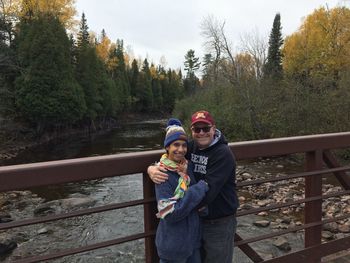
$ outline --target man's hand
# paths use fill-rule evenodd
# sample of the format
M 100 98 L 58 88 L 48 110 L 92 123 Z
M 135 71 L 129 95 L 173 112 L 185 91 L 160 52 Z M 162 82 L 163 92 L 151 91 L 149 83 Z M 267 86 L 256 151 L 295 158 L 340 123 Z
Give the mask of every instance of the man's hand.
M 148 167 L 147 172 L 150 178 L 154 183 L 159 184 L 165 182 L 167 179 L 168 181 L 168 175 L 165 173 L 166 171 L 167 170 L 159 166 L 153 165 L 152 165 Z

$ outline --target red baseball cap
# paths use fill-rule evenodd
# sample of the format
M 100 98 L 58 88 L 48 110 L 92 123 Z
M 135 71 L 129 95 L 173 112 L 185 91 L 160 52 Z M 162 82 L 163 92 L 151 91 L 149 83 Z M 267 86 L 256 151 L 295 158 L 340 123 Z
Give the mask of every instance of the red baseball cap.
M 191 118 L 191 126 L 192 126 L 196 123 L 201 122 L 206 123 L 210 125 L 215 125 L 214 119 L 212 117 L 209 112 L 202 110 L 194 113 Z

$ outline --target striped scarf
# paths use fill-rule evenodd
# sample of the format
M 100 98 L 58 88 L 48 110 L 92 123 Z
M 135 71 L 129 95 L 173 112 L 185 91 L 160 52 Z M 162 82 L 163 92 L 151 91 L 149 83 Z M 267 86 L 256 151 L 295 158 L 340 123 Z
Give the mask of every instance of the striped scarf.
M 173 212 L 175 204 L 177 200 L 183 197 L 189 186 L 190 182 L 190 178 L 187 174 L 187 160 L 185 159 L 179 163 L 173 161 L 169 159 L 167 154 L 163 154 L 160 160 L 160 166 L 170 171 L 177 172 L 180 176 L 178 180 L 178 184 L 174 192 L 174 196 L 167 199 L 163 199 L 158 201 L 158 210 L 157 217 L 163 219 L 167 215 Z

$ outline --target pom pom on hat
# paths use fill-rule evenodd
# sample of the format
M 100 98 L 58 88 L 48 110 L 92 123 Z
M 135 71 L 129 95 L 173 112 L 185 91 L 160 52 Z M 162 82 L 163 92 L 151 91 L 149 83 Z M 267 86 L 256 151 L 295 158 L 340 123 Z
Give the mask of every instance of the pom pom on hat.
M 186 133 L 183 128 L 181 123 L 180 120 L 173 118 L 172 118 L 168 120 L 168 121 L 166 129 L 166 135 L 164 141 L 164 147 L 166 147 L 170 145 L 173 142 L 177 140 L 183 140 L 187 142 L 187 137 Z
M 173 126 L 177 126 L 182 127 L 182 125 L 181 121 L 175 118 L 170 118 L 168 121 L 166 130 L 167 130 Z

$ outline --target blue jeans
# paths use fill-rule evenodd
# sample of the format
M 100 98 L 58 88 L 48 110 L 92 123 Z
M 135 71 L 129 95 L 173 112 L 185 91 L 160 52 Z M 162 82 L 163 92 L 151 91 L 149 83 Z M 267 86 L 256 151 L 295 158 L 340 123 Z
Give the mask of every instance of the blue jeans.
M 200 249 L 195 249 L 192 254 L 192 255 L 187 258 L 188 259 L 178 260 L 172 260 L 160 259 L 160 262 L 158 263 L 201 263 L 201 260 Z
M 212 220 L 205 220 L 203 219 L 201 224 L 202 228 L 202 262 L 205 263 L 232 263 L 233 257 L 234 239 L 234 235 L 236 231 L 236 227 L 237 223 L 235 216 Z

